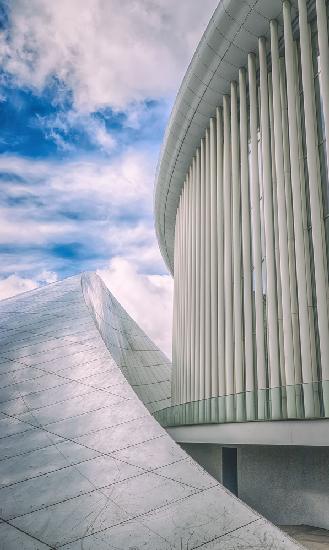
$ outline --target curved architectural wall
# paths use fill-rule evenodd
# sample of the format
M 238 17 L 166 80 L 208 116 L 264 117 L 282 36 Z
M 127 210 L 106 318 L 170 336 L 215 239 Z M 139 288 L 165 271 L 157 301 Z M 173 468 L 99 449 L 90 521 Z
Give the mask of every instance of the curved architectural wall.
M 104 283 L 96 273 L 84 273 L 81 277 L 81 281 L 84 297 L 102 337 L 113 358 L 138 396 L 151 413 L 170 406 L 171 402 L 171 365 L 168 359 L 141 329 L 122 307 L 112 294 L 108 290 Z
M 145 390 L 141 400 L 120 371 L 130 358 L 127 378 L 132 377 L 134 367 L 137 377 L 152 379 L 154 364 L 149 353 L 150 343 L 94 273 L 68 279 L 0 302 L 0 496 L 1 506 L 0 529 L 0 548 L 6 550 L 43 550 L 61 548 L 66 550 L 121 549 L 165 550 L 180 548 L 228 549 L 232 548 L 296 549 L 300 546 L 231 494 L 189 457 L 170 437 L 153 418 L 142 402 L 149 408 L 151 399 L 163 395 L 162 382 L 155 383 L 151 397 Z M 101 335 L 92 315 L 93 310 L 103 320 Z M 141 369 L 141 358 L 145 370 L 149 368 L 147 376 Z M 168 361 L 164 360 L 164 373 L 168 368 Z
M 217 421 L 316 417 L 329 415 L 329 357 L 328 274 L 329 214 L 328 191 L 329 71 L 328 22 L 325 0 L 310 2 L 299 0 L 292 5 L 288 2 L 240 2 L 234 39 L 253 33 L 252 52 L 236 51 L 236 66 L 229 71 L 221 59 L 221 76 L 230 74 L 224 95 L 218 86 L 218 102 L 195 149 L 188 148 L 191 132 L 186 136 L 190 163 L 185 176 L 181 172 L 182 188 L 176 202 L 173 258 L 168 247 L 171 233 L 168 228 L 173 211 L 173 198 L 164 209 L 164 226 L 158 209 L 158 233 L 162 250 L 166 247 L 169 264 L 174 266 L 175 287 L 173 361 L 173 400 L 175 405 L 210 399 Z M 217 54 L 209 45 L 216 36 L 221 49 L 219 31 L 226 16 L 229 34 L 234 18 L 235 2 L 221 2 L 192 63 L 173 113 L 177 124 L 177 112 L 195 78 L 191 71 L 202 62 L 210 69 Z M 159 173 L 157 196 L 165 190 L 164 173 L 168 152 L 165 145 Z M 171 186 L 178 175 L 172 171 Z M 208 102 L 201 98 L 197 109 Z M 215 91 L 212 83 L 205 88 Z

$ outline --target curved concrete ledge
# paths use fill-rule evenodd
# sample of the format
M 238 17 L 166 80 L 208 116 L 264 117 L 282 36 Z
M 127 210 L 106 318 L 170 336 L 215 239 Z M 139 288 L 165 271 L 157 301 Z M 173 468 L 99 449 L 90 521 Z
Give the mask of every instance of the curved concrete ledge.
M 127 380 L 139 371 L 145 336 L 132 321 L 94 275 L 76 277 L 0 302 L 0 468 L 1 490 L 0 547 L 6 550 L 21 548 L 38 550 L 49 548 L 82 549 L 101 549 L 130 548 L 147 550 L 182 549 L 227 549 L 249 548 L 278 549 L 299 548 L 295 542 L 232 495 L 195 463 L 169 436 L 150 414 Z M 147 368 L 149 350 L 145 350 L 143 367 Z M 97 326 L 92 315 L 100 317 Z M 116 340 L 112 338 L 114 330 L 118 332 Z M 150 372 L 156 366 L 149 361 Z M 129 351 L 130 364 L 125 363 Z
M 323 419 L 321 420 L 309 420 L 293 421 L 287 420 L 283 421 L 230 423 L 224 424 L 204 424 L 197 426 L 187 426 L 167 428 L 168 434 L 176 441 L 180 443 L 209 443 L 221 445 L 259 445 L 320 446 L 327 447 L 329 439 L 329 419 Z

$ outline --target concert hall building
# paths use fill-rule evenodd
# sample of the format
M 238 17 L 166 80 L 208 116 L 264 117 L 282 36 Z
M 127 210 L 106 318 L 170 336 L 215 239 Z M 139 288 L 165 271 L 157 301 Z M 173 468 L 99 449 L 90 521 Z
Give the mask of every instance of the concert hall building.
M 155 196 L 156 230 L 161 251 L 174 280 L 172 404 L 154 415 L 190 453 L 242 499 L 277 524 L 305 524 L 329 528 L 329 289 L 328 266 L 329 254 L 329 77 L 328 6 L 326 0 L 221 0 L 196 51 L 181 85 L 167 129 L 158 168 Z

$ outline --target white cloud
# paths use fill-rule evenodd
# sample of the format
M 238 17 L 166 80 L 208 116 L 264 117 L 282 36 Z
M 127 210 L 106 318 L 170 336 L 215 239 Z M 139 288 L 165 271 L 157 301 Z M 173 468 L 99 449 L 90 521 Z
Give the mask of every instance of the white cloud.
M 40 282 L 44 283 L 49 284 L 56 282 L 57 282 L 58 278 L 57 274 L 54 272 L 43 270 L 37 277 L 37 281 Z
M 106 152 L 110 152 L 114 149 L 116 142 L 112 135 L 107 131 L 104 124 L 97 121 L 96 122 L 94 118 L 89 125 L 89 134 L 96 145 L 98 145 L 100 149 Z
M 57 281 L 57 277 L 56 273 L 43 271 L 34 279 L 21 277 L 15 274 L 13 274 L 3 279 L 0 279 L 0 300 L 8 298 L 24 292 L 32 290 L 42 285 L 52 283 Z
M 29 186 L 14 182 L 8 176 L 8 185 L 4 180 L 1 185 L 3 192 L 13 193 L 22 192 L 30 195 L 37 190 L 30 186 L 38 185 L 37 192 L 39 197 L 55 193 L 64 201 L 69 198 L 76 201 L 82 198 L 94 201 L 97 199 L 115 206 L 131 205 L 135 202 L 147 203 L 149 211 L 152 205 L 152 192 L 154 173 L 154 160 L 147 150 L 142 151 L 128 148 L 122 154 L 115 157 L 109 162 L 99 159 L 92 160 L 54 161 L 32 159 L 6 154 L 0 155 L 0 171 L 14 176 L 18 176 L 27 182 Z
M 84 114 L 72 109 L 67 111 L 59 111 L 54 114 L 43 116 L 37 115 L 34 124 L 43 130 L 46 138 L 55 142 L 59 149 L 66 151 L 72 151 L 76 148 L 69 139 L 69 132 L 73 129 L 82 131 L 88 138 L 91 143 L 97 146 L 100 151 L 107 153 L 111 153 L 114 149 L 116 145 L 116 141 L 114 137 L 106 128 L 104 121 L 94 115 L 88 114 Z
M 29 86 L 41 91 L 53 76 L 72 90 L 75 108 L 85 112 L 92 112 L 104 106 L 110 106 L 115 109 L 125 109 L 129 104 L 151 98 L 163 98 L 174 93 L 200 37 L 219 0 L 194 1 L 190 0 L 118 0 L 58 0 L 54 2 L 47 0 L 13 0 L 9 5 L 10 26 L 8 34 L 3 33 L 0 48 L 3 68 L 17 79 L 18 83 Z
M 13 274 L 4 279 L 0 280 L 0 300 L 11 297 L 26 291 L 31 290 L 38 287 L 38 283 L 34 280 L 20 277 L 14 274 Z
M 116 298 L 137 323 L 167 356 L 171 357 L 172 306 L 173 300 L 173 283 L 172 278 L 168 275 L 149 275 L 138 272 L 137 265 L 133 261 L 117 257 L 110 260 L 109 269 L 103 270 L 99 270 L 98 273 Z
M 20 270 L 21 251 L 6 257 L 7 273 L 0 268 L 2 275 L 14 273 L 0 281 L 0 298 L 31 289 L 56 279 L 57 263 L 50 259 L 53 244 L 78 243 L 84 250 L 88 245 L 95 251 L 94 262 L 101 258 L 113 256 L 108 269 L 99 271 L 109 288 L 150 337 L 170 356 L 173 281 L 168 275 L 151 275 L 146 273 L 163 272 L 163 264 L 156 242 L 151 218 L 155 159 L 149 149 L 152 135 L 140 141 L 145 150 L 128 148 L 121 154 L 114 154 L 121 144 L 95 113 L 109 107 L 116 111 L 123 111 L 122 127 L 139 132 L 155 122 L 148 118 L 148 100 L 160 100 L 167 110 L 193 52 L 218 0 L 69 0 L 14 0 L 6 4 L 9 12 L 9 30 L 0 31 L 0 62 L 4 71 L 13 77 L 14 83 L 40 93 L 55 79 L 58 84 L 55 101 L 59 111 L 36 122 L 61 150 L 77 152 L 77 144 L 70 139 L 71 129 L 82 130 L 103 155 L 103 159 L 77 158 L 69 161 L 33 160 L 13 155 L 0 155 L 0 171 L 19 177 L 1 181 L 2 196 L 13 200 L 9 207 L 5 199 L 1 204 L 0 242 L 7 245 L 30 245 L 29 256 L 24 255 Z M 70 209 L 75 213 L 87 215 L 76 219 L 67 217 L 62 212 Z M 67 110 L 67 92 L 72 93 L 73 107 Z M 65 262 L 61 256 L 56 261 Z
M 0 271 L 4 276 L 15 272 L 30 278 L 43 269 L 59 271 L 64 269 L 87 270 L 103 267 L 111 256 L 124 256 L 144 272 L 164 272 L 164 266 L 156 241 L 152 214 L 153 204 L 153 162 L 146 151 L 134 151 L 128 148 L 121 156 L 117 156 L 110 162 L 99 160 L 54 161 L 23 158 L 15 155 L 0 155 L 0 172 L 7 175 L 1 180 L 0 209 L 0 243 L 8 249 L 1 253 Z M 71 260 L 57 252 L 57 247 L 66 244 L 79 255 Z
M 19 244 L 17 245 L 32 244 L 36 246 L 49 242 L 62 239 L 66 236 L 72 234 L 75 228 L 74 224 L 69 222 L 45 221 L 29 219 L 30 209 L 26 209 L 22 208 L 15 211 L 15 208 L 0 208 L 1 223 L 0 226 L 0 244 L 8 245 Z

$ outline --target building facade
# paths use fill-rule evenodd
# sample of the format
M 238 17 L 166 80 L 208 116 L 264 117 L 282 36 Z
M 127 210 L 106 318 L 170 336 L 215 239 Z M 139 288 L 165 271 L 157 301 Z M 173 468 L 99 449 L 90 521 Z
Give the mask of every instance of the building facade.
M 221 0 L 198 47 L 180 88 L 167 130 L 158 170 L 155 202 L 157 235 L 163 256 L 174 278 L 173 356 L 172 405 L 156 414 L 157 418 L 187 443 L 261 445 L 255 455 L 245 447 L 239 450 L 237 475 L 242 493 L 252 505 L 262 476 L 275 463 L 285 468 L 284 456 L 290 454 L 291 470 L 301 475 L 299 490 L 306 502 L 309 489 L 321 494 L 319 501 L 328 508 L 328 485 L 318 487 L 316 477 L 323 478 L 329 442 L 325 419 L 329 417 L 329 172 L 329 72 L 328 3 L 324 0 Z M 272 484 L 282 485 L 268 517 L 278 522 L 279 507 L 284 511 L 284 481 L 278 474 Z M 292 519 L 329 527 L 329 519 L 318 513 L 305 510 Z M 306 453 L 313 455 L 314 485 L 307 488 Z M 194 426 L 194 431 L 182 431 L 181 426 Z M 286 487 L 294 491 L 293 475 Z M 262 498 L 258 495 L 256 501 L 262 510 Z M 307 437 L 294 436 L 301 429 Z M 231 425 L 231 434 L 224 430 L 226 424 Z M 268 445 L 281 445 L 272 452 Z M 214 435 L 214 424 L 221 426 Z M 298 446 L 290 451 L 289 444 Z

